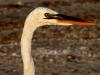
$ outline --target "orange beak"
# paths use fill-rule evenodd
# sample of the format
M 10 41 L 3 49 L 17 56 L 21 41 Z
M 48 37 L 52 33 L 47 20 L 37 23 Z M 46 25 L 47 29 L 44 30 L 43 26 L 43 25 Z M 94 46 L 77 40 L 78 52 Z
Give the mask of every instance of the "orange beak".
M 68 23 L 74 25 L 87 26 L 93 26 L 97 24 L 94 22 L 82 21 L 77 21 L 69 20 L 65 20 L 57 19 L 58 24 L 59 23 L 68 24 Z
M 79 18 L 74 17 L 60 14 L 49 14 L 48 12 L 46 16 L 45 14 L 46 18 L 44 19 L 55 19 L 56 20 L 58 24 L 71 25 L 75 25 L 88 26 L 92 26 L 97 24 L 93 22 L 91 22 L 85 21 Z

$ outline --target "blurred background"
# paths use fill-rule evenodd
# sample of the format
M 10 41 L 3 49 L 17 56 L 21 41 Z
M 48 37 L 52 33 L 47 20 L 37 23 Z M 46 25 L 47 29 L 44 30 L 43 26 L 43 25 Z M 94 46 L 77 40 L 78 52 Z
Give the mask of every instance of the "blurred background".
M 51 26 L 53 25 L 47 26 L 38 27 L 34 33 L 32 41 L 32 53 L 36 68 L 36 75 L 100 75 L 100 0 L 0 0 L 0 75 L 22 75 L 23 73 L 23 64 L 20 51 L 20 41 L 21 37 L 25 19 L 29 13 L 37 7 L 46 7 L 54 10 L 62 14 L 66 14 L 67 15 L 77 17 L 86 20 L 95 22 L 98 23 L 94 26 L 82 27 L 84 26 Z

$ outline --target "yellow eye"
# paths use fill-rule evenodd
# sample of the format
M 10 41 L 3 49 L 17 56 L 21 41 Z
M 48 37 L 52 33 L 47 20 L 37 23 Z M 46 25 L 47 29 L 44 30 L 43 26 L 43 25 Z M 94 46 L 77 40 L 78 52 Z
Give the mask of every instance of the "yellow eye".
M 45 13 L 45 15 L 44 13 L 45 17 L 50 18 L 50 13 Z

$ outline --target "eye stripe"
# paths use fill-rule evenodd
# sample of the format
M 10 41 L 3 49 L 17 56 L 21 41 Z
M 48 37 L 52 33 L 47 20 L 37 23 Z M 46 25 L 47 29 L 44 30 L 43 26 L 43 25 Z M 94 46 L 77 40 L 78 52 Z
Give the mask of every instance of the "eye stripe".
M 84 22 L 84 20 L 82 20 L 82 19 L 70 16 L 59 14 L 54 14 L 46 13 L 44 14 L 46 18 L 44 19 L 54 19 L 67 20 L 78 21 L 82 22 L 80 21 Z

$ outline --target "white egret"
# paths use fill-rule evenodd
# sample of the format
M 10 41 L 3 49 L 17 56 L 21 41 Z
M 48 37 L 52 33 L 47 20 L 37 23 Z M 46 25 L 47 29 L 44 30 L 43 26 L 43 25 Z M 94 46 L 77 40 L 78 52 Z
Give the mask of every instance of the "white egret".
M 45 25 L 92 25 L 96 24 L 94 22 L 90 22 L 84 21 L 78 18 L 73 17 L 60 14 L 57 12 L 47 8 L 41 7 L 37 7 L 39 8 L 34 9 L 28 16 L 26 19 L 23 30 L 23 32 L 21 40 L 21 51 L 24 67 L 24 75 L 35 75 L 35 69 L 33 60 L 31 52 L 31 42 L 33 34 L 33 33 L 36 29 L 37 27 Z

